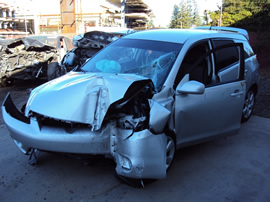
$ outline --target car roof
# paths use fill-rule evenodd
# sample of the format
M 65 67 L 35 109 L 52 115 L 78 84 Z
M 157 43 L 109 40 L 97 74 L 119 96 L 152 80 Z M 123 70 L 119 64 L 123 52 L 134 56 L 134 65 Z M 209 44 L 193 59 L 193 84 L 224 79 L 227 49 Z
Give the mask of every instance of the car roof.
M 183 43 L 192 38 L 197 38 L 198 40 L 202 39 L 211 38 L 233 38 L 242 40 L 246 40 L 246 39 L 243 35 L 236 33 L 232 32 L 228 32 L 213 30 L 209 30 L 189 29 L 156 29 L 152 30 L 146 30 L 137 32 L 123 37 L 124 38 L 136 39 L 147 40 L 163 41 L 168 42 L 184 44 Z

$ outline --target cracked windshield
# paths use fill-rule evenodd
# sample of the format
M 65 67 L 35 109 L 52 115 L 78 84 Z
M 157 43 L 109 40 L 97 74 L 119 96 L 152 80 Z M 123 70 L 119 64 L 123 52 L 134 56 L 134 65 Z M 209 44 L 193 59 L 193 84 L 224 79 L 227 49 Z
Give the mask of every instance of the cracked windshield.
M 129 39 L 123 39 L 113 43 L 99 53 L 85 64 L 81 69 L 86 72 L 92 72 L 115 73 L 130 73 L 135 74 L 149 78 L 153 81 L 157 91 L 160 90 L 169 72 L 172 67 L 177 56 L 182 46 L 178 44 L 171 43 L 158 41 L 153 41 Z

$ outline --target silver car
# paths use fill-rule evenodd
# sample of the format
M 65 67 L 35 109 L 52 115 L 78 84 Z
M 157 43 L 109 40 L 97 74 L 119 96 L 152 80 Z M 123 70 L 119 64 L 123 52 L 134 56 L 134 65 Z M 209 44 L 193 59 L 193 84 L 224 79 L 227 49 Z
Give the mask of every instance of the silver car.
M 84 154 L 101 155 L 114 159 L 116 163 L 116 172 L 120 177 L 138 179 L 161 179 L 166 177 L 166 172 L 172 163 L 176 149 L 237 133 L 243 119 L 248 119 L 253 108 L 255 97 L 258 91 L 259 74 L 258 63 L 254 54 L 248 42 L 247 36 L 240 33 L 208 30 L 178 30 L 152 30 L 139 32 L 122 37 L 104 48 L 80 68 L 65 75 L 42 85 L 33 90 L 22 114 L 15 107 L 10 96 L 7 96 L 2 106 L 3 118 L 15 143 L 24 154 L 30 154 L 36 150 Z M 249 110 L 248 117 L 245 110 Z

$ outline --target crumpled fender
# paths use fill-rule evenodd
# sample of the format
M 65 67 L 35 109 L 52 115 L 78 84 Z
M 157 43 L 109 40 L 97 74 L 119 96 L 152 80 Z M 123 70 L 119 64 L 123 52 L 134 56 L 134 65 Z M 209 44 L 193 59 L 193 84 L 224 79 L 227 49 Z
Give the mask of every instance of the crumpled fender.
M 163 132 L 166 125 L 170 117 L 171 111 L 170 111 L 154 100 L 149 100 L 150 110 L 150 115 L 149 126 L 151 131 L 155 132 L 155 134 L 158 134 Z
M 124 131 L 120 131 L 114 136 L 118 139 L 116 145 L 114 149 L 115 151 L 115 160 L 117 164 L 116 169 L 116 174 L 126 177 L 138 179 L 162 179 L 166 178 L 166 149 L 167 139 L 165 134 L 154 135 L 148 130 L 144 130 L 142 131 L 136 132 L 128 138 L 125 135 Z

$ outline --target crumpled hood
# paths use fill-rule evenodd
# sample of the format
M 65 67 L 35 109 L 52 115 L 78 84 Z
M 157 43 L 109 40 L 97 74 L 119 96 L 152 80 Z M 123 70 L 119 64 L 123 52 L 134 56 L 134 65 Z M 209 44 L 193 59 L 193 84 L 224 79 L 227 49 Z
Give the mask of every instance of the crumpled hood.
M 93 130 L 98 130 L 101 126 L 103 120 L 110 105 L 116 101 L 124 97 L 125 94 L 131 84 L 137 81 L 149 81 L 149 79 L 147 78 L 132 74 L 118 74 L 96 73 L 70 72 L 70 73 L 42 85 L 36 88 L 32 91 L 27 104 L 26 107 L 25 115 L 28 116 L 29 112 L 32 111 L 42 115 L 56 119 L 81 123 L 91 124 Z

